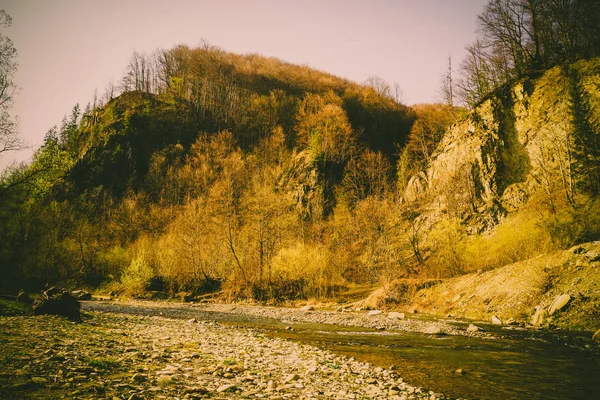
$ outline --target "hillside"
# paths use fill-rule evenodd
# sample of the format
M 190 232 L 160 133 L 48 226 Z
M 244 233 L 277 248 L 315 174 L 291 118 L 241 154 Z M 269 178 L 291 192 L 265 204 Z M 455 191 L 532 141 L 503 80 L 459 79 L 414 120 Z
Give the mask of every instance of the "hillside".
M 254 55 L 241 56 L 206 47 L 194 49 L 181 46 L 158 53 L 153 62 L 135 54 L 124 78 L 124 93 L 80 110 L 77 106 L 61 127 L 49 131 L 32 164 L 15 170 L 2 181 L 0 265 L 6 288 L 24 287 L 35 288 L 48 282 L 132 296 L 174 296 L 188 299 L 218 290 L 224 299 L 275 302 L 315 299 L 331 301 L 344 293 L 379 284 L 391 307 L 406 295 L 393 292 L 398 279 L 417 281 L 438 280 L 513 265 L 512 270 L 526 268 L 520 262 L 600 238 L 598 143 L 600 60 L 594 59 L 568 64 L 502 86 L 469 111 L 438 104 L 409 108 L 393 100 L 385 90 L 353 83 L 321 72 Z M 434 291 L 427 304 L 438 304 L 445 297 Z

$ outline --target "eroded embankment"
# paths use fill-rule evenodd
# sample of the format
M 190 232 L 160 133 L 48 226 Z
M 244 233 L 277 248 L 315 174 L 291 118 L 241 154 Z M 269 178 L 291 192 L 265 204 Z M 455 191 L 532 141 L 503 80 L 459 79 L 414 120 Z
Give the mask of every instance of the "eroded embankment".
M 441 315 L 450 314 L 454 316 L 489 321 L 495 315 L 504 322 L 515 321 L 527 324 L 534 322 L 538 325 L 595 332 L 600 326 L 600 242 L 593 242 L 574 247 L 568 250 L 545 255 L 490 271 L 471 274 L 447 280 L 435 286 L 419 291 L 415 296 L 411 306 L 422 312 Z M 555 302 L 561 295 L 569 301 L 556 311 Z M 543 318 L 533 321 L 532 317 L 539 308 L 538 316 L 543 314 Z

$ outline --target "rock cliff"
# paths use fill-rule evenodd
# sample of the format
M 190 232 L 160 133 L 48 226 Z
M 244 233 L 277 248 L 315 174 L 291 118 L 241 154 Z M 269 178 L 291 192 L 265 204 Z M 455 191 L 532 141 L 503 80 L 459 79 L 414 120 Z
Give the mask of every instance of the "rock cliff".
M 537 190 L 547 194 L 550 204 L 555 197 L 571 199 L 581 181 L 590 178 L 577 173 L 577 163 L 593 162 L 596 155 L 582 154 L 582 146 L 591 139 L 597 145 L 600 131 L 600 59 L 592 59 L 565 66 L 557 66 L 534 78 L 526 78 L 498 90 L 475 107 L 467 117 L 451 126 L 437 148 L 427 169 L 411 179 L 405 193 L 407 200 L 426 204 L 430 214 L 446 214 L 466 221 L 471 231 L 480 232 L 488 230 L 497 224 L 507 212 L 518 211 Z M 583 153 L 596 149 L 585 148 Z

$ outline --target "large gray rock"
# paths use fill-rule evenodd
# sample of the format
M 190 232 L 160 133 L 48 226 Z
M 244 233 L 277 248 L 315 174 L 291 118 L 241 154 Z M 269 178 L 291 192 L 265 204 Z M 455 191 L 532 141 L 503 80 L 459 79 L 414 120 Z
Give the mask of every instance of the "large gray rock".
M 405 319 L 405 315 L 404 313 L 396 312 L 389 312 L 388 315 L 389 318 L 392 319 Z
M 43 315 L 47 314 L 52 315 L 58 315 L 66 317 L 74 321 L 79 321 L 81 317 L 80 314 L 80 303 L 68 292 L 56 288 L 52 288 L 43 293 L 45 297 L 35 302 L 32 309 L 34 315 Z
M 491 320 L 492 324 L 497 325 L 501 325 L 503 324 L 502 320 L 498 317 L 494 315 L 491 318 Z
M 564 293 L 556 297 L 549 309 L 549 315 L 553 315 L 555 312 L 560 311 L 565 308 L 568 303 L 570 302 L 571 298 L 572 297 L 568 294 Z

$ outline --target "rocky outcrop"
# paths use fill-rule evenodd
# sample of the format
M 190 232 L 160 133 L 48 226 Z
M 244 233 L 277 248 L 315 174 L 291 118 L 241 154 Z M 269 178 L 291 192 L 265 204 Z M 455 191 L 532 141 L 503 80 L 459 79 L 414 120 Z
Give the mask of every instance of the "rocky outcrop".
M 507 212 L 519 209 L 535 191 L 552 182 L 560 182 L 551 190 L 561 190 L 565 171 L 565 160 L 573 154 L 574 134 L 578 119 L 585 119 L 590 126 L 597 126 L 600 119 L 600 91 L 597 84 L 600 79 L 600 58 L 577 63 L 567 68 L 555 67 L 536 79 L 524 79 L 514 85 L 502 88 L 476 106 L 466 118 L 450 127 L 437 148 L 427 169 L 410 180 L 405 193 L 406 200 L 429 204 L 430 214 L 446 213 L 464 220 L 474 232 L 486 231 L 496 225 Z M 584 99 L 588 106 L 584 112 L 576 112 L 574 103 L 578 101 L 575 97 Z

